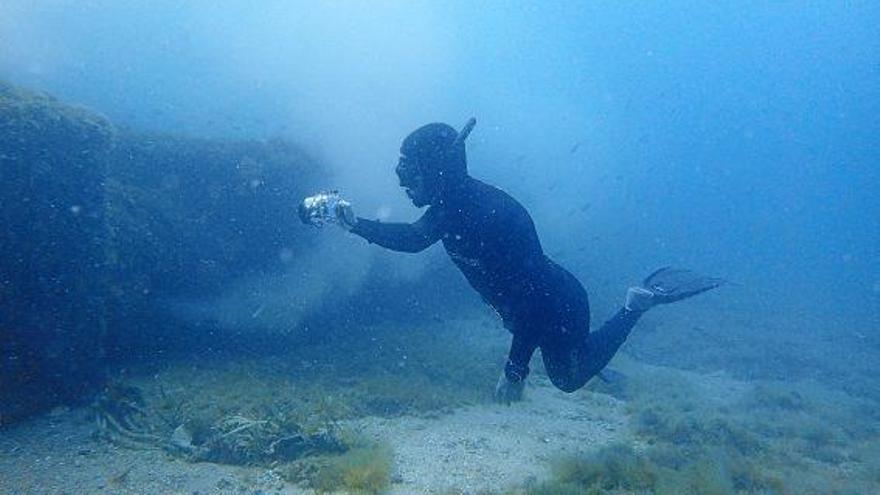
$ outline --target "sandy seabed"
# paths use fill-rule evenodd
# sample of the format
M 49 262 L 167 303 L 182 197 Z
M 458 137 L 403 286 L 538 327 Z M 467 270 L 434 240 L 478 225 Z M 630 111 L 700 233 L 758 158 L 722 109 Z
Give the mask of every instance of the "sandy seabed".
M 700 456 L 711 464 L 740 457 L 765 479 L 778 478 L 784 488 L 779 490 L 749 484 L 730 469 L 720 474 L 729 483 L 723 493 L 880 494 L 880 446 L 877 442 L 876 374 L 871 373 L 875 346 L 860 335 L 834 337 L 835 361 L 819 332 L 802 332 L 796 343 L 776 342 L 771 331 L 761 333 L 762 346 L 751 345 L 744 331 L 709 331 L 669 314 L 662 328 L 648 320 L 611 366 L 624 374 L 624 394 L 592 385 L 571 395 L 554 389 L 537 365 L 529 380 L 525 401 L 508 406 L 483 401 L 473 405 L 400 415 L 363 416 L 344 423 L 367 439 L 389 446 L 393 456 L 390 494 L 475 494 L 534 485 L 553 478 L 554 461 L 570 454 L 582 457 L 614 445 L 627 445 L 637 454 L 672 448 L 680 462 L 687 464 Z M 285 480 L 279 469 L 187 461 L 158 448 L 125 448 L 99 437 L 93 408 L 60 409 L 0 430 L 0 494 L 309 494 L 315 491 Z M 169 383 L 186 383 L 191 388 L 231 387 L 230 377 L 243 377 L 238 387 L 260 396 L 293 393 L 287 382 L 261 379 L 264 370 L 271 376 L 294 373 L 271 360 L 258 367 L 228 362 L 219 371 L 211 366 L 174 368 L 164 374 Z M 365 352 L 368 359 L 384 363 L 405 350 L 410 359 L 430 360 L 432 354 L 446 360 L 463 349 L 442 347 L 442 342 L 467 342 L 477 356 L 493 356 L 506 334 L 491 325 L 469 321 L 438 324 L 446 329 L 445 340 L 429 341 L 425 355 L 389 340 L 394 331 L 369 341 L 384 342 L 385 353 Z M 717 354 L 727 359 L 701 372 L 657 364 L 650 353 L 657 350 L 679 349 L 674 361 L 685 364 L 697 357 Z M 345 370 L 310 364 L 313 374 L 347 375 Z M 790 369 L 819 370 L 823 381 L 791 373 Z M 768 376 L 750 377 L 751 358 Z M 490 392 L 492 385 L 482 376 L 471 385 Z M 727 370 L 735 358 L 744 363 L 736 377 Z M 351 361 L 352 353 L 334 348 L 344 363 Z M 399 370 L 408 380 L 417 371 L 408 367 Z M 353 348 L 365 350 L 363 342 L 356 342 Z M 738 329 L 731 322 L 718 328 Z
M 487 489 L 499 489 L 546 478 L 549 460 L 561 454 L 587 452 L 629 436 L 622 402 L 606 395 L 590 393 L 566 395 L 557 391 L 543 378 L 539 378 L 529 387 L 526 401 L 510 406 L 487 404 L 465 407 L 437 417 L 360 418 L 355 426 L 366 435 L 389 444 L 394 453 L 392 494 L 475 493 Z M 88 408 L 74 410 L 58 409 L 47 415 L 5 430 L 0 437 L 0 492 L 46 494 L 113 493 L 229 494 L 297 494 L 313 492 L 285 482 L 271 469 L 188 462 L 173 457 L 160 450 L 143 450 L 122 448 L 96 438 L 93 418 Z

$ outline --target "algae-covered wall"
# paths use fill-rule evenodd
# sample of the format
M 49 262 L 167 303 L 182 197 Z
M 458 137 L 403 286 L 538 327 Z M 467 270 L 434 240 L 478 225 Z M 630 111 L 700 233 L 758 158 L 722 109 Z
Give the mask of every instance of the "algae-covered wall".
M 295 214 L 297 203 L 312 190 L 318 166 L 296 146 L 281 140 L 259 141 L 221 141 L 174 136 L 125 133 L 119 136 L 110 164 L 107 188 L 111 248 L 109 252 L 112 268 L 110 309 L 111 327 L 120 331 L 111 333 L 112 352 L 144 353 L 155 347 L 156 341 L 169 338 L 168 319 L 153 314 L 154 303 L 170 298 L 208 297 L 221 291 L 235 279 L 255 273 L 269 273 L 283 270 L 286 262 L 300 252 L 303 229 Z
M 157 303 L 168 298 L 213 294 L 235 279 L 252 273 L 279 270 L 299 252 L 303 230 L 294 213 L 298 200 L 313 189 L 312 180 L 319 167 L 297 147 L 284 141 L 223 141 L 121 132 L 97 114 L 59 102 L 51 97 L 0 83 L 0 192 L 2 227 L 0 231 L 0 425 L 56 404 L 87 400 L 102 382 L 107 358 L 126 359 L 131 351 L 150 352 L 147 342 L 162 340 L 173 331 L 159 315 Z
M 297 203 L 309 192 L 316 165 L 296 147 L 284 141 L 222 141 L 165 136 L 128 134 L 120 137 L 110 165 L 108 185 L 109 216 L 115 247 L 114 262 L 126 272 L 148 274 L 150 278 L 139 283 L 136 289 L 174 294 L 203 294 L 220 290 L 230 278 L 256 271 L 283 267 L 283 258 L 294 251 L 303 228 L 294 215 Z
M 103 118 L 93 113 L 61 103 L 49 96 L 27 92 L 0 82 L 0 224 L 0 247 L 0 305 L 0 416 L 6 421 L 53 403 L 75 400 L 99 382 L 103 355 L 106 226 L 104 182 L 108 157 L 114 141 L 114 128 Z

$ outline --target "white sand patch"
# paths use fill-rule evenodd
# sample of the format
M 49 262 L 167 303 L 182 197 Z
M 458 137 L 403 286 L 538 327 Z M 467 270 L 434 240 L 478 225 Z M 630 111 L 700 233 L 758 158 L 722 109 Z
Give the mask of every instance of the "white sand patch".
M 535 377 L 537 383 L 528 388 L 526 401 L 510 406 L 487 404 L 460 409 L 451 414 L 431 419 L 409 417 L 389 419 L 367 418 L 357 422 L 365 435 L 391 444 L 395 457 L 395 482 L 391 494 L 465 493 L 470 494 L 487 489 L 496 489 L 546 479 L 551 460 L 560 455 L 592 451 L 629 436 L 622 403 L 608 396 L 583 392 L 570 395 L 555 390 L 544 378 Z

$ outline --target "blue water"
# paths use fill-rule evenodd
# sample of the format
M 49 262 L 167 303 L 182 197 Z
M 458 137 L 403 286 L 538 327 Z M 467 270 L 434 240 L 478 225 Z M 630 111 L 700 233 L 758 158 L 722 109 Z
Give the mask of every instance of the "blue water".
M 568 237 L 571 230 L 602 232 L 611 223 L 623 226 L 618 245 L 649 245 L 659 239 L 675 255 L 731 276 L 794 283 L 809 297 L 859 307 L 877 299 L 877 181 L 878 45 L 872 28 L 880 13 L 873 2 L 749 4 L 688 8 L 674 3 L 624 6 L 600 2 L 589 6 L 489 4 L 477 9 L 467 4 L 387 3 L 380 6 L 319 7 L 303 3 L 228 4 L 221 8 L 206 3 L 152 2 L 120 5 L 104 2 L 33 4 L 13 1 L 3 5 L 4 46 L 0 66 L 5 78 L 93 107 L 117 123 L 143 129 L 184 132 L 204 136 L 247 137 L 289 136 L 324 154 L 341 175 L 337 180 L 369 208 L 385 202 L 406 208 L 389 172 L 401 137 L 425 121 L 448 121 L 457 126 L 473 115 L 481 122 L 470 149 L 473 172 L 515 192 L 536 211 L 568 196 L 604 199 L 570 227 L 548 213 L 537 222 L 548 239 Z M 559 180 L 567 189 L 547 192 L 547 184 Z M 835 285 L 832 295 L 819 288 Z
M 35 2 L 7 0 L 0 4 L 0 79 L 86 107 L 125 132 L 214 140 L 201 143 L 281 139 L 292 142 L 319 170 L 275 197 L 290 193 L 289 225 L 275 232 L 288 214 L 234 203 L 206 227 L 263 247 L 224 263 L 222 249 L 205 254 L 201 269 L 176 264 L 166 279 L 153 274 L 150 319 L 191 327 L 190 333 L 160 332 L 142 340 L 112 328 L 108 350 L 115 369 L 157 348 L 169 356 L 206 354 L 250 342 L 256 355 L 271 354 L 291 330 L 315 322 L 350 326 L 444 320 L 485 311 L 438 247 L 415 257 L 384 252 L 339 232 L 315 232 L 297 224 L 292 196 L 319 188 L 339 188 L 361 216 L 409 222 L 419 215 L 398 187 L 394 170 L 401 139 L 420 125 L 441 120 L 458 128 L 471 116 L 479 121 L 467 144 L 470 173 L 511 193 L 532 213 L 546 252 L 576 275 L 588 289 L 597 319 L 609 316 L 622 301 L 624 290 L 658 265 L 683 265 L 730 280 L 732 284 L 670 315 L 655 315 L 645 326 L 695 325 L 740 338 L 726 356 L 718 341 L 689 334 L 637 333 L 630 352 L 646 362 L 707 372 L 720 370 L 740 379 L 816 380 L 861 399 L 880 401 L 872 371 L 880 355 L 880 171 L 880 36 L 880 4 L 873 2 L 737 2 L 714 5 L 676 2 L 479 2 L 380 2 L 376 3 L 252 2 Z M 165 184 L 223 181 L 222 173 L 193 161 L 164 175 Z M 176 248 L 192 256 L 203 247 L 183 238 Z M 221 217 L 258 228 L 238 235 Z M 178 203 L 217 214 L 191 197 Z M 230 277 L 212 279 L 211 262 Z M 151 290 L 128 278 L 134 290 Z

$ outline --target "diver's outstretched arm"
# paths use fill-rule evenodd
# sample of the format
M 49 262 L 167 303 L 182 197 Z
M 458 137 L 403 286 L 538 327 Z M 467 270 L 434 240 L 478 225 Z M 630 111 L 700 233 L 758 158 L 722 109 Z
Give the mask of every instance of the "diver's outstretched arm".
M 440 226 L 440 211 L 431 206 L 419 220 L 411 224 L 403 223 L 387 223 L 359 218 L 358 217 L 349 230 L 370 242 L 395 251 L 414 253 L 425 249 L 439 240 L 442 234 Z
M 362 237 L 368 241 L 393 250 L 412 253 L 422 251 L 441 238 L 442 232 L 442 211 L 431 206 L 420 219 L 412 224 L 402 223 L 384 223 L 357 217 L 350 202 L 342 198 L 337 190 L 320 192 L 305 198 L 298 206 L 298 216 L 303 223 L 317 227 L 333 224 Z

